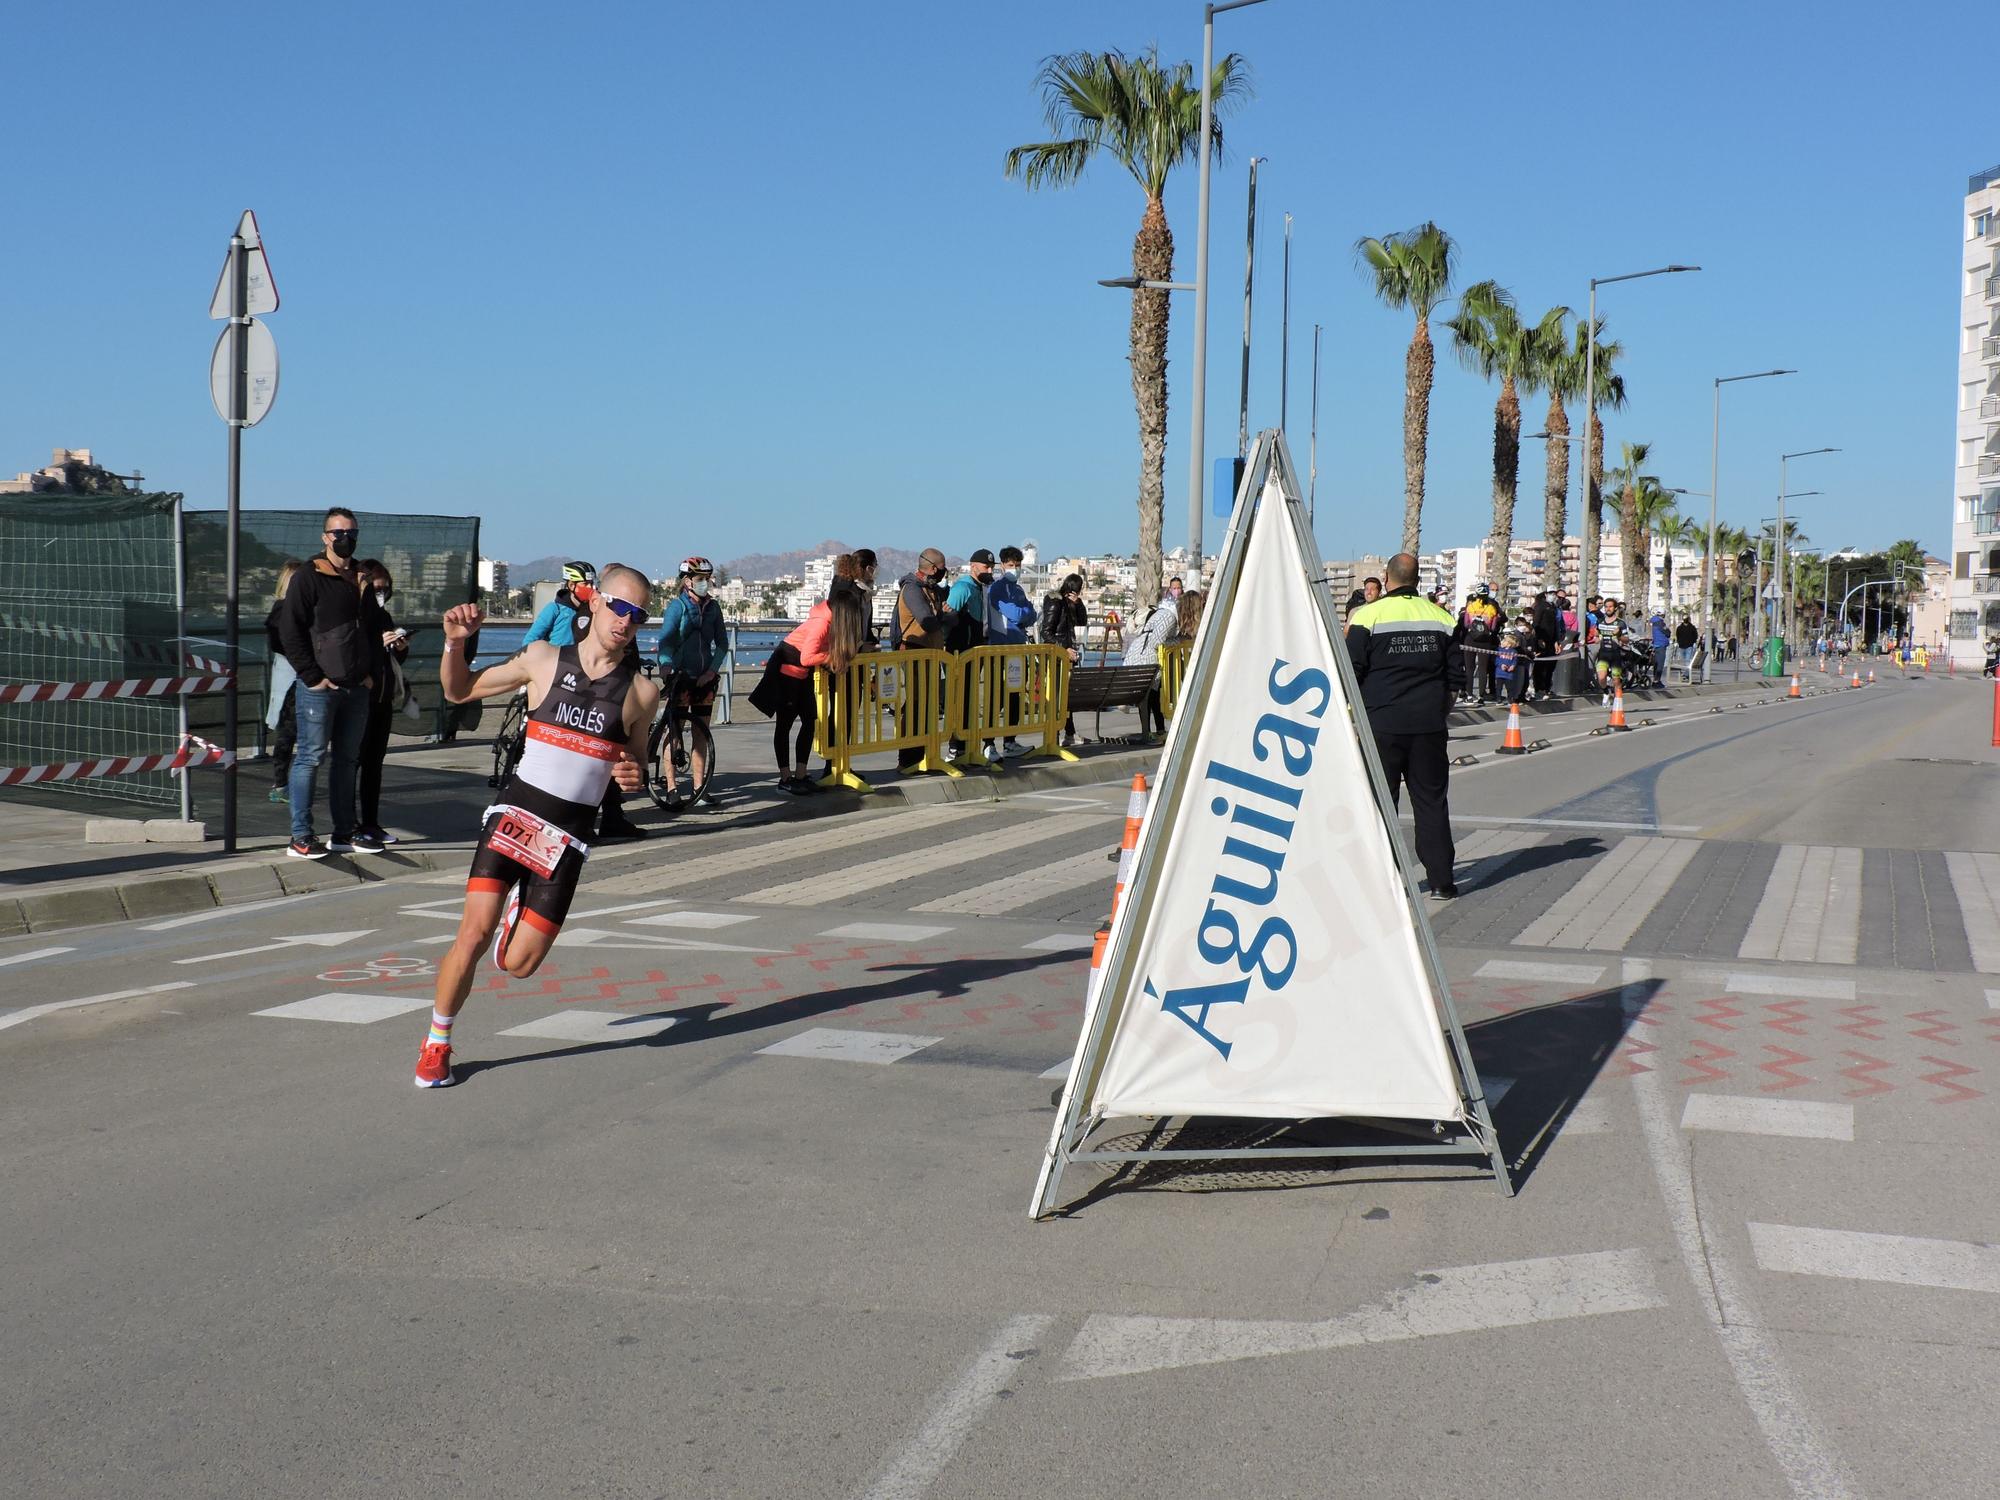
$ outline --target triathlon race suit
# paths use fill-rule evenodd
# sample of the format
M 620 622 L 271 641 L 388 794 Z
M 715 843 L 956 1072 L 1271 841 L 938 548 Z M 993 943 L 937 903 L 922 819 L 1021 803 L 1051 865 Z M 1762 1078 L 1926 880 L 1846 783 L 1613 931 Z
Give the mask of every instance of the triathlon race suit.
M 549 692 L 527 718 L 524 753 L 507 788 L 508 802 L 489 809 L 467 883 L 470 892 L 502 894 L 518 882 L 521 889 L 521 920 L 551 935 L 560 928 L 574 897 L 597 812 L 611 781 L 613 766 L 628 745 L 623 705 L 636 672 L 627 658 L 600 679 L 591 679 L 581 665 L 575 642 L 560 647 Z

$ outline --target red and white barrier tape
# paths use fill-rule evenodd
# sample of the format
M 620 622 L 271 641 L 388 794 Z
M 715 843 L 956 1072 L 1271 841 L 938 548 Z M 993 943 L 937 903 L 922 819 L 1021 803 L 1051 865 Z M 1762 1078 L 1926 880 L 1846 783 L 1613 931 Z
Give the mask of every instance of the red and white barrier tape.
M 0 786 L 69 781 L 128 775 L 161 770 L 174 771 L 206 765 L 231 765 L 236 759 L 234 754 L 190 735 L 188 743 L 174 752 L 149 756 L 121 757 L 24 767 L 0 768 Z
M 43 636 L 70 644 L 121 652 L 127 655 L 177 666 L 185 665 L 200 671 L 218 673 L 227 670 L 220 660 L 201 657 L 190 651 L 177 650 L 175 641 L 148 641 L 31 620 L 7 613 L 0 613 L 0 630 Z M 198 638 L 186 638 L 181 644 L 188 642 L 215 647 L 226 643 Z
M 225 675 L 118 680 L 86 683 L 0 683 L 0 702 L 47 702 L 124 700 L 216 692 L 226 689 L 232 679 Z

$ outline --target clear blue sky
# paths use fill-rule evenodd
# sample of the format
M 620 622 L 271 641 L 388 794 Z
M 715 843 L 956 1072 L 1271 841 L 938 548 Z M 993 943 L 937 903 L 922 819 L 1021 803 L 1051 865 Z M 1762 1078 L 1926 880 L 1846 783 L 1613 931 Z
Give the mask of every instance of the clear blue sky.
M 1198 56 L 1196 3 L 535 5 L 16 6 L 5 31 L 17 78 L 9 125 L 0 470 L 40 466 L 52 445 L 85 445 L 202 505 L 223 500 L 225 433 L 207 403 L 208 297 L 239 210 L 257 209 L 284 305 L 270 320 L 285 372 L 275 413 L 246 439 L 246 503 L 481 513 L 490 554 L 623 556 L 647 566 L 839 539 L 957 551 L 1033 535 L 1049 550 L 1132 548 L 1138 453 L 1126 358 L 1127 298 L 1093 283 L 1126 270 L 1142 197 L 1110 162 L 1068 192 L 1031 194 L 1001 176 L 1002 152 L 1042 134 L 1033 73 L 1049 52 L 1108 47 Z M 1312 322 L 1324 323 L 1318 527 L 1329 556 L 1391 547 L 1401 514 L 1400 401 L 1407 320 L 1373 303 L 1352 262 L 1354 238 L 1435 218 L 1460 241 L 1464 280 L 1497 277 L 1532 311 L 1585 299 L 1587 278 L 1691 260 L 1705 272 L 1608 289 L 1600 308 L 1626 346 L 1632 403 L 1609 437 L 1647 439 L 1666 483 L 1707 489 L 1711 376 L 1789 364 L 1804 373 L 1725 392 L 1722 510 L 1740 523 L 1771 513 L 1781 450 L 1843 446 L 1793 471 L 1807 535 L 1826 545 L 1949 540 L 1961 198 L 1967 174 L 2000 160 L 1986 92 L 1965 83 L 1966 15 L 1949 7 L 1711 3 L 1666 7 L 1433 8 L 1428 32 L 1407 11 L 1275 0 L 1219 20 L 1219 45 L 1248 57 L 1258 94 L 1229 125 L 1215 201 L 1209 453 L 1233 452 L 1245 158 L 1267 155 L 1252 427 L 1277 421 L 1278 216 L 1294 213 L 1292 434 L 1303 467 Z M 1425 548 L 1473 542 L 1488 524 L 1492 390 L 1445 363 L 1434 400 Z M 1190 299 L 1174 299 L 1167 542 L 1184 539 Z M 1181 273 L 1192 276 L 1193 172 L 1169 189 Z M 1540 444 L 1527 448 L 1520 534 L 1539 532 Z

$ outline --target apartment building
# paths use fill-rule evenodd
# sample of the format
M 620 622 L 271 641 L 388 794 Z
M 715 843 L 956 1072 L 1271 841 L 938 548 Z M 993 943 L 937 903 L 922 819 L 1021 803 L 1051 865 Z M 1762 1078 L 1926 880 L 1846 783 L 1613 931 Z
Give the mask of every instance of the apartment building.
M 2000 630 L 2000 165 L 1970 177 L 1961 222 L 1963 235 L 1961 328 L 1950 596 L 1950 634 L 1956 651 L 1969 656 Z

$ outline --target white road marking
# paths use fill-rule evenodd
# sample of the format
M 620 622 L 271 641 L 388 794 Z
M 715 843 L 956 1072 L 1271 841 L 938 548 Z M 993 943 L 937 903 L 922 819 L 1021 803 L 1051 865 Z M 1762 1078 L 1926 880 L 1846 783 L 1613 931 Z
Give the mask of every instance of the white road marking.
M 796 861 L 800 855 L 823 854 L 830 835 L 816 824 L 797 834 L 711 850 L 705 847 L 701 859 L 655 865 L 595 883 L 592 888 L 600 896 L 636 895 L 710 885 L 724 877 Z M 887 820 L 898 834 L 913 833 L 948 824 L 963 823 L 968 811 L 963 804 L 949 803 L 893 814 Z M 652 852 L 657 862 L 658 846 L 642 843 L 610 850 L 611 856 Z M 860 826 L 871 831 L 878 820 L 869 817 Z
M 762 947 L 727 944 L 711 939 L 679 938 L 620 932 L 608 929 L 588 928 L 564 928 L 559 941 L 570 947 L 597 947 L 638 950 L 662 950 L 764 954 L 781 951 Z
M 1532 817 L 1511 817 L 1455 814 L 1451 817 L 1454 824 L 1521 826 L 1580 829 L 1584 830 L 1603 829 L 1625 832 L 1654 833 L 1695 833 L 1700 831 L 1700 825 L 1672 825 L 1644 822 L 1629 822 L 1598 820 L 1578 820 Z M 1405 813 L 1403 821 L 1414 821 Z
M 1013 911 L 1045 898 L 1089 885 L 1102 885 L 1106 892 L 1106 908 L 1116 881 L 1115 865 L 1107 858 L 1108 848 L 1098 848 L 1034 870 L 1006 876 L 913 906 L 913 911 L 997 915 Z
M 1797 998 L 1856 999 L 1856 987 L 1853 981 L 1796 977 L 1787 975 L 1729 972 L 1723 982 L 1725 988 L 1737 993 L 1791 996 Z
M 2000 1010 L 2000 990 L 1988 989 L 1985 993 L 1987 1004 L 1990 1009 Z
M 0 958 L 0 967 L 7 967 L 64 955 L 75 951 L 74 947 L 52 947 L 22 953 Z
M 1032 800 L 1063 805 L 1077 806 L 1098 809 L 1109 815 L 1116 811 L 1110 803 L 1096 799 L 1062 795 L 1048 792 L 1032 792 L 1019 794 L 1013 799 L 1019 801 Z
M 1490 960 L 1475 971 L 1475 978 L 1510 979 L 1574 984 L 1586 986 L 1597 984 L 1604 974 L 1603 966 L 1584 966 L 1526 961 Z
M 1853 964 L 1857 956 L 1862 850 L 1854 848 L 1787 844 L 1781 848 L 1762 897 L 1739 948 L 1738 957 L 1798 962 Z
M 1754 1223 L 1747 1225 L 1759 1267 L 1771 1271 L 2000 1294 L 2000 1246 L 1977 1242 Z
M 707 912 L 690 910 L 675 910 L 642 917 L 628 918 L 625 925 L 718 929 L 756 920 L 753 914 Z
M 1850 1141 L 1854 1140 L 1854 1117 L 1852 1105 L 1809 1101 L 1691 1093 L 1686 1102 L 1681 1121 L 1682 1128 L 1770 1136 Z
M 457 896 L 437 900 L 407 904 L 400 907 L 399 912 L 406 915 L 429 915 L 441 910 L 448 911 L 455 916 L 462 907 L 464 898 Z M 460 879 L 454 875 L 454 880 Z
M 1792 1491 L 1803 1500 L 1858 1500 L 1859 1492 L 1840 1455 L 1821 1434 L 1776 1347 L 1766 1339 L 1740 1273 L 1721 1246 L 1706 1238 L 1686 1142 L 1675 1122 L 1659 1073 L 1649 1071 L 1632 1074 L 1631 1081 L 1646 1148 L 1684 1267 L 1702 1309 L 1720 1343 L 1739 1388 Z
M 0 1030 L 11 1028 L 48 1014 L 109 1002 L 135 998 L 193 987 L 192 982 L 178 981 L 70 1000 L 44 1003 L 17 1009 L 0 1016 Z
M 293 895 L 247 903 L 221 906 L 214 909 L 168 919 L 144 925 L 142 931 L 165 931 L 282 906 L 295 905 L 331 893 L 331 890 L 317 890 Z
M 288 948 L 302 946 L 329 948 L 344 946 L 372 934 L 374 928 L 348 932 L 318 933 L 286 936 L 269 943 L 220 953 L 203 954 L 174 961 L 177 967 L 256 955 Z
M 1512 940 L 1515 945 L 1580 948 L 1599 951 L 1622 949 L 1702 846 L 1695 840 L 1626 837 L 1594 866 L 1587 881 L 1569 885 L 1544 913 Z
M 415 998 L 405 995 L 377 995 L 331 992 L 251 1013 L 260 1016 L 350 1024 L 369 1024 L 397 1016 L 430 1009 L 432 1002 L 429 996 Z
M 907 924 L 867 923 L 852 923 L 822 932 L 820 936 L 858 941 L 905 942 L 917 942 L 946 934 L 953 930 L 950 926 L 931 926 Z
M 656 907 L 677 904 L 678 898 L 658 898 L 649 900 L 626 903 L 585 912 L 575 911 L 570 912 L 567 920 L 576 921 L 593 920 L 600 917 L 640 910 L 649 910 Z
M 740 900 L 754 904 L 814 906 L 893 886 L 1018 849 L 1039 845 L 1064 835 L 1103 827 L 1104 818 L 1100 814 L 1056 813 L 1006 826 L 987 826 L 929 847 L 895 853 L 833 871 L 794 879 L 744 895 Z
M 939 1037 L 820 1028 L 813 1028 L 758 1050 L 760 1055 L 824 1059 L 877 1064 L 890 1064 L 941 1041 Z
M 413 945 L 424 946 L 445 946 L 455 941 L 456 936 L 455 934 L 440 934 L 411 940 Z
M 1249 1320 L 1090 1315 L 1066 1352 L 1060 1379 L 1067 1381 L 1130 1375 L 1184 1367 L 1510 1327 L 1603 1314 L 1647 1310 L 1668 1305 L 1654 1283 L 1646 1252 L 1634 1249 L 1474 1265 L 1417 1273 L 1416 1284 L 1393 1292 L 1375 1304 L 1323 1321 Z
M 1066 1078 L 1073 1064 L 1073 1058 L 1067 1058 L 1040 1072 L 1037 1077 L 1044 1080 Z
M 1023 944 L 1023 951 L 1090 951 L 1095 945 L 1095 934 L 1071 933 L 1058 932 Z
M 860 1495 L 860 1500 L 917 1500 L 944 1471 L 983 1416 L 1016 1379 L 1033 1353 L 1033 1342 L 1045 1334 L 1055 1320 L 1048 1316 L 1020 1315 L 1010 1319 L 934 1405 L 921 1428 Z
M 578 1009 L 561 1011 L 497 1033 L 503 1036 L 523 1036 L 585 1042 L 611 1042 L 650 1037 L 665 1031 L 677 1024 L 677 1018 Z
M 462 915 L 462 904 L 454 900 L 447 909 L 437 910 L 427 910 L 415 908 L 402 908 L 399 914 L 412 917 L 445 921 L 455 923 L 460 922 Z
M 2000 973 L 2000 854 L 1947 852 L 1945 857 L 1948 871 L 1959 905 L 1975 969 L 1983 973 Z

